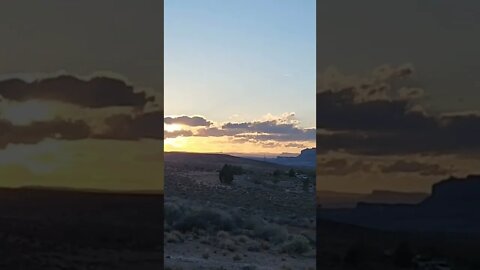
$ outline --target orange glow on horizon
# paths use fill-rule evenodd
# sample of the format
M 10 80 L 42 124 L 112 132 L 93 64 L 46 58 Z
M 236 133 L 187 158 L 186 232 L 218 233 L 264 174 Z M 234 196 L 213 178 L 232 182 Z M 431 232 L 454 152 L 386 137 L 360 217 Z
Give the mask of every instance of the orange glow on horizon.
M 263 153 L 272 155 L 276 154 L 280 154 L 284 152 L 298 153 L 304 148 L 291 147 L 287 147 L 283 144 L 273 147 L 266 147 L 258 143 L 248 142 L 244 142 L 240 143 L 236 142 L 232 142 L 230 137 L 177 137 L 175 138 L 166 138 L 164 146 L 166 152 L 176 152 L 209 153 L 232 153 L 255 154 Z M 307 147 L 315 147 L 315 142 L 301 142 Z

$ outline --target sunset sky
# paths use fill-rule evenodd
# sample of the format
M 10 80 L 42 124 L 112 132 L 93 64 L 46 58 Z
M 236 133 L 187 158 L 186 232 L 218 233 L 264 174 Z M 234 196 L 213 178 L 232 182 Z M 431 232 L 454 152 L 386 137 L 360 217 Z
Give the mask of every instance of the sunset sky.
M 165 151 L 174 151 L 239 153 L 261 155 L 276 155 L 284 152 L 297 153 L 302 149 L 315 146 L 315 1 L 279 1 L 269 0 L 263 1 L 165 0 Z
M 317 137 L 318 161 L 317 189 L 367 193 L 373 190 L 417 191 L 430 192 L 432 184 L 451 175 L 463 176 L 480 172 L 480 76 L 480 50 L 480 3 L 474 0 L 448 1 L 422 0 L 389 1 L 377 0 L 357 1 L 345 0 L 319 0 L 318 48 L 317 121 L 318 132 Z
M 0 50 L 0 135 L 0 186 L 50 186 L 126 190 L 161 190 L 163 186 L 163 151 L 162 147 L 163 125 L 163 103 L 161 13 L 162 1 L 155 0 L 127 1 L 74 1 L 52 0 L 45 1 L 21 0 L 4 2 L 0 4 L 2 50 Z

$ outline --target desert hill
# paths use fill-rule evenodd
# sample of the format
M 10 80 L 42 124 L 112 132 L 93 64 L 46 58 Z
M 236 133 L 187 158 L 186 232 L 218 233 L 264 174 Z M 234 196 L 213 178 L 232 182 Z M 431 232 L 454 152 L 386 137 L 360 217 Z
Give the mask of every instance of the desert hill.
M 201 170 L 218 170 L 225 164 L 240 166 L 244 167 L 245 169 L 265 171 L 272 171 L 276 169 L 288 169 L 288 167 L 281 165 L 268 162 L 241 157 L 238 157 L 226 154 L 195 153 L 177 152 L 167 152 L 165 155 L 165 167 L 180 167 L 184 169 Z

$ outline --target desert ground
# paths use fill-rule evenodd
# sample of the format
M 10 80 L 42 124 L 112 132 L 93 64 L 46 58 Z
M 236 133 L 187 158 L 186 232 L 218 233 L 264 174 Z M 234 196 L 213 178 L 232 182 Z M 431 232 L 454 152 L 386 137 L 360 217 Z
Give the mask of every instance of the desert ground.
M 316 235 L 314 178 L 310 179 L 307 186 L 298 178 L 285 175 L 273 176 L 275 170 L 287 172 L 290 168 L 270 163 L 225 155 L 192 154 L 180 153 L 165 153 L 165 247 L 165 269 L 300 269 L 316 269 L 315 251 Z M 231 185 L 219 182 L 219 170 L 225 164 L 243 167 L 245 173 L 235 176 Z M 307 170 L 303 169 L 303 173 L 308 174 Z
M 478 257 L 478 250 L 480 250 L 480 235 L 449 233 L 424 233 L 392 231 L 387 231 L 346 224 L 338 223 L 327 220 L 321 219 L 317 220 L 318 228 L 317 240 L 319 244 L 317 252 L 318 264 L 318 269 L 335 270 L 345 269 L 394 270 L 419 270 L 436 269 L 467 270 L 480 269 L 480 261 Z M 440 260 L 448 262 L 450 268 L 417 268 L 413 265 L 401 267 L 395 261 L 403 255 L 400 247 L 406 243 L 411 257 L 420 256 L 434 260 Z
M 31 188 L 20 189 L 0 189 L 0 269 L 19 269 L 38 270 L 42 269 L 97 270 L 103 269 L 122 270 L 163 269 L 163 247 L 162 240 L 163 218 L 163 194 L 128 194 L 45 189 Z

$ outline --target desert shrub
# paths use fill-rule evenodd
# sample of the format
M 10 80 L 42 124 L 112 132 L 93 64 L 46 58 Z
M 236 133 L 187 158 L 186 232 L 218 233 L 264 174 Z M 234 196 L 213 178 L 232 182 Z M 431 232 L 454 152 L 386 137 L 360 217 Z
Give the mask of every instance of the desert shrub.
M 307 252 L 311 249 L 309 241 L 305 236 L 301 235 L 294 235 L 282 246 L 281 251 L 286 253 L 293 254 L 303 254 Z
M 288 172 L 288 176 L 290 177 L 294 177 L 295 175 L 295 171 L 292 167 Z
M 243 258 L 238 254 L 236 254 L 233 256 L 233 260 L 235 261 L 239 261 Z
M 206 208 L 204 209 L 195 209 L 188 212 L 184 217 L 174 224 L 174 226 L 177 230 L 184 231 L 191 231 L 195 229 L 201 229 L 209 231 L 217 231 L 222 230 L 227 231 L 231 231 L 237 227 L 232 216 L 228 213 L 219 209 L 210 209 Z
M 250 239 L 246 236 L 244 235 L 240 235 L 235 238 L 238 243 L 240 243 L 244 244 L 248 242 L 249 242 Z
M 171 202 L 165 202 L 164 205 L 164 213 L 165 221 L 170 225 L 174 223 L 176 221 L 181 219 L 185 214 L 186 210 L 184 207 L 177 203 Z
M 208 237 L 203 236 L 205 237 L 201 237 L 199 241 L 201 244 L 205 244 L 208 245 L 212 244 L 212 242 L 211 238 L 207 236 Z
M 220 240 L 219 245 L 218 243 L 219 248 L 227 250 L 233 252 L 237 250 L 237 247 L 234 241 L 228 238 Z
M 276 224 L 266 222 L 264 219 L 257 216 L 254 216 L 246 220 L 245 224 L 245 228 L 253 231 L 253 236 L 276 244 L 280 243 L 286 240 L 288 236 L 288 232 L 284 226 L 280 226 Z
M 222 168 L 219 173 L 219 179 L 221 183 L 225 183 L 228 184 L 232 182 L 234 177 L 234 170 L 233 170 L 231 165 L 225 164 Z
M 164 234 L 165 240 L 166 242 L 171 243 L 177 243 L 182 242 L 184 241 L 183 236 L 180 232 L 176 231 L 172 231 L 174 232 L 167 232 Z
M 262 239 L 266 240 L 275 244 L 281 243 L 287 239 L 288 237 L 288 233 L 285 227 L 275 224 L 266 223 L 265 226 L 261 227 L 257 227 L 255 231 L 254 231 L 256 236 Z
M 248 251 L 253 252 L 260 252 L 261 250 L 261 246 L 258 242 L 252 241 L 247 248 Z
M 230 234 L 227 232 L 222 230 L 222 231 L 217 232 L 217 238 L 225 239 L 230 237 Z
M 248 230 L 254 230 L 256 226 L 260 226 L 258 224 L 263 222 L 263 220 L 261 217 L 254 215 L 250 215 L 252 216 L 247 217 L 244 222 L 243 227 Z
M 204 259 L 208 259 L 210 256 L 209 252 L 207 251 L 205 251 L 202 255 L 202 256 Z

